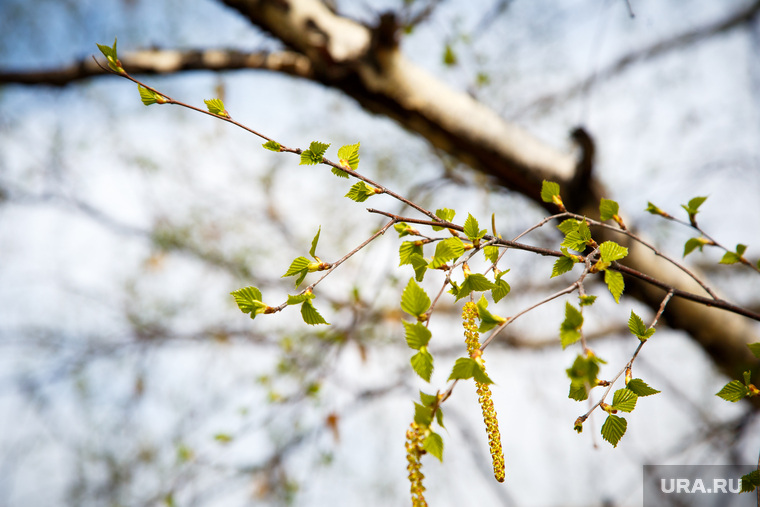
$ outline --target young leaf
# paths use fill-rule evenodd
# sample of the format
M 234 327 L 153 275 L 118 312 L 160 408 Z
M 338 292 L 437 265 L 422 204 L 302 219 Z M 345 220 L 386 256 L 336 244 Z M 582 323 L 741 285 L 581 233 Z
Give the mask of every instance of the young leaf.
M 445 221 L 450 222 L 452 221 L 456 213 L 453 209 L 444 208 L 436 210 L 435 215 L 439 218 Z M 433 231 L 440 231 L 445 227 L 437 226 L 433 226 Z
M 162 96 L 138 84 L 138 89 L 140 96 L 141 100 L 144 105 L 148 106 L 157 103 L 165 103 L 166 101 Z
M 329 324 L 314 307 L 311 300 L 305 300 L 301 307 L 301 314 L 303 319 L 305 323 L 309 325 L 324 324 L 329 325 Z
M 576 251 L 583 252 L 592 239 L 590 231 L 585 221 L 579 221 L 576 229 L 567 233 L 561 245 L 562 246 Z
M 359 153 L 360 142 L 352 145 L 346 145 L 340 148 L 338 152 L 339 163 L 344 167 L 349 168 L 352 170 L 357 170 L 360 158 Z
M 632 311 L 628 323 L 628 327 L 631 333 L 639 338 L 639 340 L 644 341 L 648 339 L 657 331 L 653 328 L 647 328 L 642 319 Z
M 419 318 L 421 316 L 429 309 L 431 303 L 430 299 L 423 289 L 416 283 L 414 279 L 410 279 L 402 294 L 401 305 L 402 310 L 411 315 Z
M 748 344 L 748 346 L 751 351 L 756 358 L 760 359 L 760 342 L 755 342 L 757 343 Z
M 702 252 L 705 245 L 710 243 L 710 241 L 703 237 L 699 237 L 695 238 L 691 238 L 685 242 L 684 251 L 683 257 L 686 257 L 690 253 L 697 248 Z
M 464 379 L 474 378 L 476 382 L 484 384 L 490 384 L 494 382 L 487 376 L 479 364 L 473 358 L 467 358 L 461 357 L 457 359 L 450 376 L 447 380 Z
M 375 188 L 369 185 L 363 181 L 359 181 L 352 186 L 349 191 L 345 196 L 357 202 L 362 202 L 366 201 L 370 197 L 382 192 Z
M 749 473 L 742 476 L 741 479 L 741 492 L 752 492 L 759 488 L 760 488 L 760 470 L 756 469 Z
M 404 222 L 401 222 L 394 224 L 394 228 L 398 233 L 400 238 L 409 235 L 420 235 L 419 231 L 415 228 Z
M 615 299 L 616 303 L 619 303 L 619 299 L 623 292 L 625 286 L 623 276 L 620 272 L 608 270 L 604 270 L 604 280 L 607 285 L 610 292 Z
M 292 295 L 288 295 L 287 304 L 292 305 L 300 304 L 310 299 L 314 299 L 315 295 L 311 292 L 306 292 L 306 293 L 294 296 Z
M 650 213 L 668 218 L 670 217 L 670 215 L 652 203 L 648 202 L 647 208 L 644 210 Z
M 258 314 L 263 312 L 268 306 L 261 301 L 262 295 L 258 288 L 252 286 L 248 286 L 231 292 L 239 308 L 244 313 L 249 314 L 253 320 Z
M 612 241 L 606 241 L 600 245 L 600 254 L 602 261 L 607 262 L 612 262 L 626 257 L 628 253 L 628 249 Z
M 495 304 L 497 303 L 507 295 L 508 295 L 511 290 L 510 285 L 500 277 L 510 270 L 508 270 L 500 273 L 496 278 L 495 284 L 495 288 L 492 289 L 491 294 Z
M 560 336 L 561 344 L 563 349 L 579 340 L 581 336 L 580 330 L 583 324 L 583 317 L 580 311 L 568 302 L 566 302 L 565 314 L 565 318 L 560 327 Z
M 463 231 L 469 240 L 474 242 L 478 240 L 484 236 L 487 232 L 487 230 L 480 230 L 478 222 L 471 214 L 468 214 L 468 217 L 465 222 L 464 226 Z
M 423 380 L 429 382 L 434 368 L 432 355 L 424 348 L 413 355 L 410 361 L 413 369 Z
M 599 362 L 603 362 L 595 356 L 585 357 L 579 354 L 570 368 L 566 369 L 566 372 L 571 381 L 571 385 L 576 386 L 583 386 L 587 384 L 591 387 L 596 386 L 598 382 L 597 377 L 599 370 Z
M 300 256 L 295 259 L 292 262 L 286 273 L 281 277 L 293 276 L 300 273 L 304 271 L 308 272 L 308 268 L 310 263 L 309 259 L 302 256 Z
M 483 333 L 507 321 L 508 320 L 500 316 L 491 314 L 487 308 L 488 302 L 482 294 L 480 299 L 476 305 L 478 310 L 478 314 L 481 322 L 478 331 Z
M 573 219 L 564 219 L 557 227 L 564 235 L 577 230 L 580 224 L 580 221 Z
M 555 182 L 545 180 L 542 183 L 541 196 L 542 202 L 554 202 L 555 196 L 559 198 L 560 190 L 560 186 Z
M 483 274 L 474 273 L 466 276 L 462 285 L 458 290 L 456 299 L 457 301 L 462 298 L 467 296 L 472 292 L 480 292 L 494 289 L 498 287 L 486 278 Z
M 733 264 L 741 261 L 743 255 L 746 250 L 747 246 L 742 244 L 738 244 L 735 252 L 726 252 L 722 258 L 719 262 L 721 264 Z
M 612 219 L 617 215 L 618 215 L 619 207 L 618 203 L 612 200 L 602 198 L 600 204 L 600 221 L 606 221 Z
M 460 257 L 464 252 L 464 246 L 460 238 L 452 237 L 438 242 L 433 258 L 429 265 L 429 269 L 435 269 L 444 265 L 448 261 Z
M 411 256 L 415 254 L 421 257 L 423 253 L 423 248 L 421 242 L 415 241 L 406 241 L 401 244 L 399 251 L 400 262 L 399 266 L 407 264 L 412 264 Z
M 444 444 L 441 436 L 435 432 L 431 431 L 427 436 L 423 442 L 423 449 L 432 455 L 437 458 L 442 462 L 443 450 Z
M 421 255 L 415 254 L 410 255 L 410 260 L 415 273 L 415 278 L 419 283 L 423 280 L 426 272 L 428 268 L 428 263 Z
M 300 165 L 313 165 L 321 163 L 325 152 L 330 145 L 328 144 L 314 141 L 310 143 L 310 148 L 301 152 Z
M 112 47 L 106 46 L 107 45 L 96 44 L 103 55 L 106 57 L 109 68 L 115 72 L 121 74 L 125 72 L 121 65 L 117 55 L 117 38 L 115 38 L 114 43 Z
M 699 207 L 700 207 L 708 197 L 705 196 L 701 197 L 695 197 L 690 200 L 687 205 L 681 205 L 684 210 L 688 213 L 690 221 L 694 224 L 695 216 L 697 215 Z
M 230 116 L 226 110 L 222 100 L 217 98 L 208 100 L 204 100 L 208 110 L 212 114 L 227 118 Z
M 750 392 L 748 388 L 741 382 L 737 380 L 733 380 L 724 386 L 716 395 L 717 396 L 727 401 L 736 402 L 748 396 Z
M 318 231 L 312 241 L 310 250 L 309 251 L 310 256 L 316 259 L 315 252 L 316 254 L 316 249 L 319 239 L 321 231 L 321 224 L 318 229 Z
M 261 145 L 265 148 L 265 149 L 276 152 L 280 152 L 281 150 L 281 144 L 275 141 L 271 140 Z
M 615 448 L 627 429 L 627 422 L 624 418 L 613 415 L 609 415 L 602 427 L 601 432 L 603 439 L 611 443 Z
M 416 350 L 420 350 L 423 347 L 427 346 L 431 337 L 431 333 L 429 329 L 419 322 L 412 323 L 404 321 L 403 322 L 405 329 L 405 335 L 406 341 L 409 347 Z
M 589 306 L 593 305 L 597 297 L 598 296 L 592 295 L 582 295 L 584 296 L 579 296 L 579 303 L 581 307 L 585 306 Z
M 498 260 L 499 253 L 499 248 L 493 245 L 488 245 L 483 248 L 484 256 L 491 264 L 495 264 Z
M 660 391 L 653 388 L 640 379 L 631 379 L 628 383 L 626 387 L 640 397 L 643 397 L 655 394 L 660 393 Z
M 556 260 L 553 266 L 552 273 L 550 278 L 556 277 L 561 275 L 567 272 L 571 271 L 575 263 L 571 257 L 562 256 Z
M 633 391 L 626 388 L 622 388 L 617 390 L 614 394 L 613 398 L 612 409 L 619 410 L 625 412 L 632 412 L 635 408 L 638 396 Z
M 423 427 L 428 427 L 432 422 L 432 410 L 428 407 L 414 402 L 415 407 L 414 422 Z
M 570 388 L 569 392 L 568 397 L 576 401 L 585 401 L 588 397 L 588 393 L 586 389 L 585 384 L 579 384 L 571 382 Z

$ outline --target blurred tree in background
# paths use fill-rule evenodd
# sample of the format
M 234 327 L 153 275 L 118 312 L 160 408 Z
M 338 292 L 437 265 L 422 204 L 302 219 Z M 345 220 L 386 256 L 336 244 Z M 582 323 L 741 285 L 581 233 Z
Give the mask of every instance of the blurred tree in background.
M 692 196 L 708 195 L 699 224 L 725 244 L 749 243 L 748 256 L 757 260 L 760 224 L 756 201 L 760 185 L 760 2 L 544 1 L 343 1 L 6 1 L 0 5 L 0 408 L 2 416 L 0 505 L 391 505 L 408 503 L 403 438 L 420 383 L 410 368 L 397 301 L 412 270 L 398 266 L 398 242 L 388 235 L 354 257 L 319 289 L 323 313 L 332 326 L 307 329 L 293 311 L 253 322 L 241 316 L 228 292 L 251 283 L 284 301 L 292 280 L 279 278 L 321 225 L 320 257 L 336 260 L 385 223 L 343 197 L 347 189 L 323 168 L 299 167 L 293 157 L 268 153 L 251 135 L 179 108 L 144 108 L 133 85 L 102 72 L 91 59 L 96 44 L 119 38 L 120 58 L 129 72 L 187 103 L 220 96 L 235 118 L 291 146 L 305 147 L 314 139 L 341 145 L 361 142 L 362 172 L 431 209 L 453 206 L 486 221 L 493 212 L 503 237 L 513 237 L 546 215 L 539 193 L 543 178 L 560 182 L 568 209 L 595 218 L 600 197 L 618 200 L 627 224 L 676 258 L 693 232 L 643 212 L 650 200 L 674 215 Z M 760 446 L 757 404 L 727 405 L 713 395 L 752 364 L 746 342 L 757 341 L 758 326 L 741 317 L 674 299 L 637 366 L 663 393 L 637 410 L 617 450 L 600 441 L 598 428 L 576 436 L 571 424 L 586 408 L 567 398 L 566 370 L 575 354 L 558 346 L 562 301 L 533 312 L 493 343 L 488 359 L 507 463 L 506 486 L 493 482 L 473 392 L 457 391 L 447 407 L 446 462 L 425 466 L 431 505 L 636 505 L 640 500 L 642 463 L 752 463 Z M 630 281 L 625 305 L 601 296 L 585 330 L 596 351 L 617 369 L 634 348 L 625 324 L 631 309 L 653 316 L 664 293 Z M 516 252 L 509 257 L 511 293 L 497 308 L 505 316 L 564 286 L 548 279 L 552 262 Z M 743 268 L 718 265 L 721 253 L 707 249 L 686 259 L 727 299 L 758 311 L 757 277 Z M 460 307 L 448 302 L 431 326 L 437 357 L 453 359 L 461 352 Z M 674 285 L 698 291 L 631 245 L 630 264 Z M 557 244 L 559 232 L 546 230 L 533 239 L 540 246 Z M 397 203 L 380 195 L 374 207 L 401 212 Z M 443 367 L 432 385 L 444 385 Z

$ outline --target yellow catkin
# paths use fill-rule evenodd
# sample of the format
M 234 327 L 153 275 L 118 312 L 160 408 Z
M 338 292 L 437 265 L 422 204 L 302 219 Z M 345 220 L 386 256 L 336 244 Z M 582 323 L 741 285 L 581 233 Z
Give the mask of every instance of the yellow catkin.
M 505 465 L 496 411 L 493 404 L 490 389 L 487 384 L 483 384 L 476 381 L 476 386 L 486 428 L 493 465 L 494 475 L 497 481 L 501 482 L 505 481 Z M 478 313 L 477 307 L 473 302 L 468 302 L 464 306 L 462 315 L 466 345 L 471 358 L 476 360 L 483 368 L 485 373 L 485 365 L 481 355 L 479 337 L 476 324 Z
M 413 507 L 427 507 L 427 503 L 424 497 L 425 488 L 422 483 L 424 476 L 421 471 L 421 457 L 424 452 L 423 446 L 424 436 L 421 428 L 417 423 L 412 422 L 406 434 L 406 442 L 405 444 L 408 464 L 407 467 L 410 486 L 411 498 Z

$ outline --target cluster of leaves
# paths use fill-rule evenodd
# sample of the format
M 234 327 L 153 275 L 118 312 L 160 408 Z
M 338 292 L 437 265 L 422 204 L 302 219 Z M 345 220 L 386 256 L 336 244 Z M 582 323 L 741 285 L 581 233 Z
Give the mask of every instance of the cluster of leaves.
M 431 382 L 435 361 L 429 347 L 432 334 L 428 327 L 434 304 L 420 284 L 431 270 L 445 273 L 444 286 L 457 302 L 467 297 L 473 302 L 480 292 L 477 303 L 467 303 L 469 310 L 477 309 L 478 328 L 474 329 L 474 317 L 464 325 L 470 334 L 498 332 L 515 319 L 492 314 L 488 309 L 488 297 L 496 304 L 510 293 L 511 287 L 503 278 L 508 271 L 497 268 L 506 244 L 494 230 L 491 236 L 470 213 L 462 226 L 453 223 L 455 210 L 443 207 L 432 213 L 374 183 L 358 173 L 360 143 L 345 145 L 338 150 L 338 164 L 324 158 L 331 144 L 314 141 L 305 149 L 292 149 L 244 127 L 265 139 L 263 148 L 275 152 L 290 152 L 300 156 L 300 165 L 326 164 L 337 177 L 358 179 L 344 196 L 356 202 L 363 202 L 375 195 L 387 193 L 425 213 L 432 221 L 417 221 L 429 225 L 433 232 L 445 232 L 443 237 L 427 237 L 407 222 L 416 220 L 388 214 L 399 238 L 408 237 L 399 247 L 399 266 L 411 265 L 414 274 L 401 294 L 401 309 L 414 320 L 403 321 L 406 343 L 414 352 L 410 360 L 413 371 L 426 382 Z M 570 273 L 577 263 L 583 266 L 582 274 L 562 293 L 578 292 L 578 307 L 566 301 L 563 321 L 558 332 L 562 349 L 580 342 L 582 349 L 566 372 L 570 380 L 569 399 L 586 401 L 595 387 L 607 387 L 606 391 L 587 413 L 576 420 L 575 429 L 581 433 L 584 422 L 597 407 L 608 414 L 600 433 L 611 445 L 617 446 L 627 429 L 627 420 L 617 413 L 634 411 L 638 398 L 660 393 L 641 379 L 632 377 L 632 367 L 639 350 L 655 332 L 654 325 L 648 326 L 632 311 L 627 328 L 639 341 L 636 351 L 623 370 L 611 382 L 599 378 L 600 368 L 607 363 L 588 348 L 583 337 L 584 309 L 595 304 L 596 296 L 586 294 L 583 282 L 587 275 L 600 274 L 617 304 L 626 286 L 618 263 L 628 255 L 628 249 L 613 241 L 595 242 L 590 228 L 612 221 L 620 231 L 637 240 L 627 229 L 615 201 L 602 198 L 599 208 L 601 223 L 567 212 L 557 183 L 544 180 L 541 191 L 542 201 L 555 204 L 564 220 L 557 226 L 563 235 L 559 252 L 549 252 L 557 258 L 552 267 L 551 278 Z M 406 439 L 413 496 L 424 503 L 419 457 L 426 452 L 443 460 L 443 439 L 433 428 L 444 427 L 442 406 L 459 380 L 474 379 L 481 399 L 490 399 L 488 386 L 493 382 L 486 373 L 481 355 L 493 335 L 482 346 L 470 344 L 467 355 L 456 359 L 447 380 L 452 383 L 446 391 L 430 394 L 420 391 L 419 402 L 414 402 L 414 419 Z M 252 285 L 231 292 L 240 310 L 254 319 L 259 315 L 276 313 L 289 306 L 299 305 L 302 318 L 308 325 L 329 324 L 313 305 L 314 287 L 340 264 L 384 231 L 384 229 L 335 263 L 323 262 L 316 254 L 321 226 L 312 240 L 309 256 L 297 256 L 282 277 L 295 277 L 295 288 L 299 287 L 311 272 L 327 271 L 322 277 L 280 305 L 272 307 L 264 303 L 261 291 Z M 721 246 L 699 228 L 696 217 L 707 197 L 696 197 L 683 206 L 689 222 L 678 220 L 650 202 L 646 211 L 685 224 L 700 232 L 700 236 L 688 240 L 684 246 L 684 256 L 705 246 L 715 246 L 725 249 L 722 264 L 742 263 L 760 271 L 760 260 L 755 267 L 744 256 L 748 246 L 739 243 L 733 252 Z M 98 45 L 112 71 L 137 83 L 141 100 L 146 105 L 172 103 L 208 114 L 235 124 L 221 99 L 205 100 L 205 111 L 174 100 L 128 75 L 118 59 L 115 39 L 113 47 Z M 760 395 L 760 390 L 750 382 L 750 372 L 745 372 L 743 382 L 736 380 L 728 383 L 717 395 L 731 402 Z M 471 272 L 468 262 L 481 250 L 488 267 L 483 273 Z M 625 386 L 614 391 L 610 404 L 604 401 L 624 371 Z M 760 483 L 758 477 L 747 474 L 747 488 Z M 752 344 L 749 349 L 760 359 L 760 344 Z M 425 257 L 425 247 L 434 243 L 433 257 Z M 452 279 L 455 270 L 460 270 L 464 278 L 460 283 Z M 498 431 L 489 426 L 489 437 L 493 442 Z M 662 303 L 661 312 L 670 298 L 670 293 Z M 492 406 L 483 415 L 494 413 Z M 500 474 L 503 480 L 503 457 Z

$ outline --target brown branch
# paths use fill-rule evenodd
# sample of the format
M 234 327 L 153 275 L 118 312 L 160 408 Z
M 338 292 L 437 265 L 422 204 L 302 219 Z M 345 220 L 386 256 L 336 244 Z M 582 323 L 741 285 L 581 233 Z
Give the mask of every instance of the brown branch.
M 170 74 L 189 71 L 202 70 L 217 72 L 235 70 L 263 70 L 274 71 L 297 77 L 312 78 L 312 69 L 310 61 L 304 56 L 293 51 L 269 52 L 243 52 L 231 49 L 175 50 L 150 49 L 130 52 L 118 55 L 122 65 L 133 75 L 152 74 Z M 64 86 L 77 81 L 97 76 L 104 75 L 101 69 L 90 57 L 67 66 L 55 69 L 28 71 L 0 71 L 0 84 L 15 84 Z

